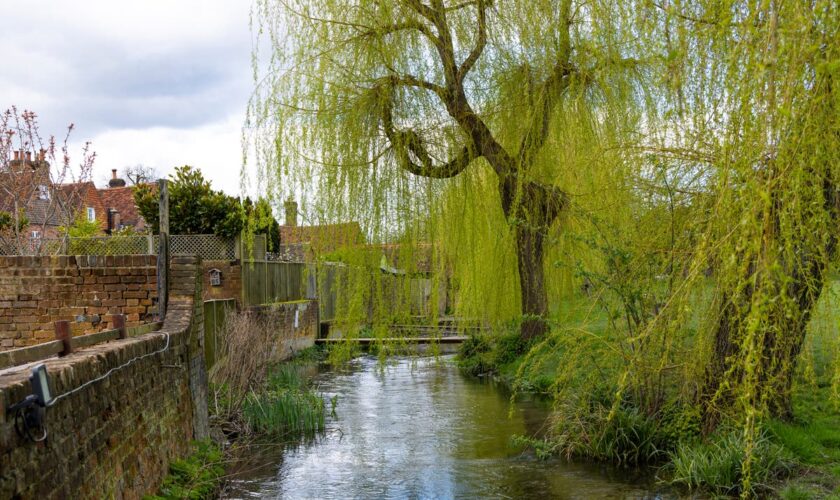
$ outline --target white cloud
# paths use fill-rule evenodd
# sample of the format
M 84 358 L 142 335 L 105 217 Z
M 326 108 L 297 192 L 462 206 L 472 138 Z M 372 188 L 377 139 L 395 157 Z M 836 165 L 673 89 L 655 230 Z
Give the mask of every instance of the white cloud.
M 124 129 L 107 131 L 95 136 L 92 140 L 97 156 L 94 168 L 94 180 L 101 184 L 102 180 L 109 178 L 111 169 L 118 169 L 137 164 L 155 167 L 159 174 L 166 177 L 178 166 L 187 164 L 199 168 L 214 187 L 233 195 L 240 195 L 240 175 L 242 155 L 240 141 L 242 115 L 232 115 L 225 120 L 189 129 L 162 127 L 155 127 L 143 129 Z
M 77 124 L 72 137 L 74 145 L 89 140 L 98 156 L 94 180 L 99 181 L 112 169 L 140 163 L 157 167 L 165 175 L 174 165 L 190 164 L 201 168 L 217 189 L 238 195 L 241 160 L 240 131 L 251 87 L 249 14 L 250 2 L 225 0 L 145 0 L 141 2 L 32 0 L 25 2 L 6 2 L 1 8 L 4 29 L 0 31 L 0 44 L 7 48 L 0 72 L 0 110 L 13 105 L 38 112 L 43 133 L 62 137 L 69 123 Z

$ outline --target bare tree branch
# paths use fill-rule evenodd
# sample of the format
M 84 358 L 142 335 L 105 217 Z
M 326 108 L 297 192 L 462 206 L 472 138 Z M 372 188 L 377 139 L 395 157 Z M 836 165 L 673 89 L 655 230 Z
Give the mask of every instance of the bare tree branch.
M 451 160 L 443 164 L 435 165 L 419 134 L 413 130 L 398 130 L 393 123 L 393 114 L 392 99 L 389 94 L 392 89 L 379 88 L 379 91 L 383 94 L 382 113 L 382 121 L 385 134 L 396 154 L 401 167 L 415 175 L 436 179 L 444 179 L 454 177 L 463 172 L 472 161 L 477 157 L 473 149 L 466 146 Z M 417 163 L 413 158 L 417 159 Z

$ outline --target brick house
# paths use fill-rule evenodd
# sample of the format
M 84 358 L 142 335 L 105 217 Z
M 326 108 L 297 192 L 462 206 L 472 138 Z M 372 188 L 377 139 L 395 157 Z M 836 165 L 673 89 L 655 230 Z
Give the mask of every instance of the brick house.
M 297 218 L 298 214 L 297 202 L 287 201 L 285 205 L 285 224 L 279 227 L 280 238 L 280 247 L 279 252 L 283 260 L 299 262 L 308 262 L 340 248 L 365 244 L 366 240 L 358 222 L 305 226 L 299 226 Z
M 127 186 L 125 180 L 117 176 L 117 169 L 112 169 L 112 175 L 107 188 L 97 190 L 106 212 L 107 221 L 106 230 L 109 233 L 130 227 L 139 233 L 145 232 L 148 226 L 135 203 L 133 191 L 133 187 Z
M 142 233 L 147 226 L 134 202 L 133 188 L 125 186 L 125 181 L 116 177 L 116 169 L 112 170 L 113 177 L 106 189 L 97 189 L 94 183 L 90 181 L 55 185 L 50 174 L 50 165 L 42 151 L 33 159 L 31 152 L 15 151 L 12 159 L 8 160 L 5 168 L 0 168 L 0 211 L 12 214 L 18 212 L 24 215 L 28 223 L 20 232 L 21 240 L 15 240 L 9 231 L 0 235 L 0 253 L 10 253 L 29 253 L 35 250 L 43 239 L 61 238 L 64 234 L 63 228 L 71 225 L 79 216 L 98 224 L 100 235 L 110 234 L 115 230 L 131 227 Z
M 101 232 L 106 231 L 108 226 L 107 213 L 101 197 L 96 187 L 93 182 L 89 181 L 85 182 L 58 185 L 58 189 L 63 195 L 63 197 L 70 209 L 67 213 L 72 213 L 76 217 L 82 217 L 89 222 L 97 222 Z
M 54 184 L 50 175 L 50 164 L 45 159 L 45 152 L 40 152 L 34 160 L 30 152 L 15 151 L 13 159 L 8 161 L 6 168 L 0 170 L 0 211 L 12 214 L 16 212 L 22 213 L 28 221 L 28 225 L 22 229 L 21 234 L 30 240 L 60 237 L 60 228 L 71 225 L 77 216 L 82 215 L 90 220 L 99 222 L 103 229 L 106 222 L 104 208 L 94 185 L 90 182 L 85 182 L 66 184 Z

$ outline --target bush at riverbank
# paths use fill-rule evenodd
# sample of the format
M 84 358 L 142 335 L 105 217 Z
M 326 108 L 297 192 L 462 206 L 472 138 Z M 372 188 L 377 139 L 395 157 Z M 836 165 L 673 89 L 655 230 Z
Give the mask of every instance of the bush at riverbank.
M 553 398 L 555 410 L 548 438 L 534 444 L 539 454 L 602 460 L 622 465 L 649 463 L 660 465 L 659 479 L 684 489 L 724 495 L 770 495 L 788 498 L 818 498 L 840 494 L 840 409 L 834 389 L 837 316 L 829 301 L 833 294 L 827 292 L 809 324 L 808 339 L 795 382 L 793 419 L 789 421 L 758 419 L 758 438 L 747 439 L 739 422 L 724 423 L 713 434 L 701 434 L 701 407 L 693 393 L 681 390 L 680 376 L 699 358 L 693 343 L 692 322 L 684 325 L 685 333 L 678 338 L 684 343 L 671 349 L 679 355 L 667 363 L 667 371 L 650 371 L 662 377 L 663 382 L 641 388 L 656 387 L 661 395 L 655 398 L 635 390 L 623 378 L 627 360 L 650 362 L 621 349 L 629 345 L 620 337 L 628 332 L 615 328 L 611 316 L 587 297 L 568 301 L 560 311 L 552 332 L 542 340 L 525 345 L 518 341 L 515 329 L 493 335 L 472 336 L 462 347 L 458 359 L 461 369 L 473 375 L 491 375 L 508 383 L 515 391 L 539 392 Z M 749 450 L 749 479 L 744 482 L 745 451 Z M 657 404 L 639 404 L 653 399 Z
M 144 496 L 144 500 L 180 500 L 184 499 L 199 500 L 214 498 L 220 488 L 225 470 L 223 453 L 220 447 L 210 440 L 193 442 L 193 452 L 183 459 L 173 461 L 169 467 L 169 474 L 165 477 L 162 485 L 157 495 Z

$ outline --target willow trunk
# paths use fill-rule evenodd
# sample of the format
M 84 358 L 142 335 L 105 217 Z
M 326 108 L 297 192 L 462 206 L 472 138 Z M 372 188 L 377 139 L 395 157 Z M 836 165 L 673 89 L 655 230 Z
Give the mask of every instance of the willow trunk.
M 515 233 L 517 246 L 516 250 L 521 292 L 521 307 L 523 319 L 520 329 L 521 336 L 527 340 L 544 335 L 548 330 L 548 325 L 546 320 L 548 311 L 547 304 L 547 295 L 545 287 L 544 262 L 544 236 L 539 230 L 523 226 L 516 226 Z

